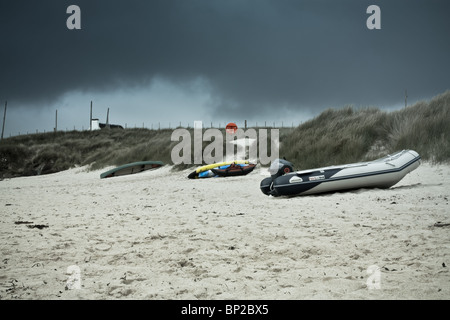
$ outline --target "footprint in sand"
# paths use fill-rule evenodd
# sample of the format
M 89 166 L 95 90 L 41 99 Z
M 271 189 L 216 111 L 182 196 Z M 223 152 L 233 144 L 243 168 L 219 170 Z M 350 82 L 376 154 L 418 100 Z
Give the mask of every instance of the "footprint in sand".
M 101 251 L 107 251 L 111 249 L 113 245 L 105 243 L 101 243 L 94 246 L 95 249 Z

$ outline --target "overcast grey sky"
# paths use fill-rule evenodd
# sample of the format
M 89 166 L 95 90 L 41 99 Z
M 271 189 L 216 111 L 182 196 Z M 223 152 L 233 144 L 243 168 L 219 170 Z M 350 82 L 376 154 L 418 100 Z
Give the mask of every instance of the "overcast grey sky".
M 286 125 L 297 124 L 330 107 L 339 108 L 346 105 L 379 107 L 389 109 L 402 107 L 406 88 L 409 102 L 428 99 L 450 88 L 450 0 L 309 0 L 107 0 L 35 1 L 5 0 L 0 3 L 0 109 L 3 116 L 4 102 L 8 101 L 5 136 L 53 129 L 56 108 L 59 129 L 86 129 L 89 125 L 89 102 L 93 100 L 94 114 L 103 123 L 110 107 L 110 122 L 133 127 L 167 125 L 192 124 L 194 120 L 223 125 L 229 122 L 283 121 Z M 369 30 L 365 24 L 370 15 L 365 11 L 373 3 L 381 8 L 381 30 Z M 71 14 L 66 13 L 67 7 L 74 4 L 81 9 L 81 30 L 69 30 L 65 24 Z

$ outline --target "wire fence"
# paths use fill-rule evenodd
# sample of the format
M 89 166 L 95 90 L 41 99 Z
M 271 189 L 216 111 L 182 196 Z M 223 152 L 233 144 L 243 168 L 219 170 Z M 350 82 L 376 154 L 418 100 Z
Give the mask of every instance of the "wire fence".
M 59 124 L 58 109 L 55 110 L 54 121 L 54 127 L 47 129 L 37 129 L 24 131 L 18 130 L 19 131 L 9 130 L 9 137 L 20 135 L 39 134 L 43 133 L 56 132 L 83 131 L 91 131 L 93 127 L 93 120 L 96 120 L 100 128 L 101 129 L 109 126 L 103 123 L 98 123 L 98 119 L 93 118 L 92 107 L 92 102 L 91 100 L 90 119 L 91 123 L 87 126 L 78 126 L 74 125 L 69 127 L 60 126 Z M 144 123 L 146 122 L 130 124 L 129 123 L 121 124 L 110 124 L 109 127 L 114 128 L 133 129 L 142 128 L 140 129 L 157 130 L 172 129 L 183 128 L 190 129 L 194 128 L 194 121 L 190 122 L 186 121 L 160 121 L 156 122 Z M 234 121 L 238 128 L 294 128 L 302 124 L 302 122 L 284 121 L 253 121 L 242 120 L 238 121 Z M 229 122 L 200 121 L 202 124 L 202 128 L 206 129 L 210 128 L 225 129 Z M 1 139 L 3 139 L 7 114 L 7 101 L 5 101 Z M 109 107 L 106 119 L 107 119 L 106 123 L 109 123 Z
M 178 128 L 193 129 L 194 127 L 194 122 L 169 122 L 158 122 L 146 124 L 145 122 L 138 124 L 129 125 L 127 122 L 123 125 L 110 124 L 111 129 L 121 128 L 124 129 L 135 129 L 158 130 L 174 130 Z M 261 122 L 248 122 L 246 126 L 245 121 L 241 124 L 235 122 L 238 128 L 246 129 L 249 128 L 272 128 L 285 129 L 294 128 L 303 123 L 301 122 L 296 123 L 294 122 L 289 122 L 280 121 L 276 122 L 272 121 L 263 121 Z M 89 126 L 82 126 L 80 127 L 75 125 L 72 127 L 56 127 L 49 130 L 47 129 L 37 129 L 30 131 L 23 131 L 9 132 L 9 137 L 34 134 L 38 134 L 54 132 L 86 131 L 92 131 Z M 203 129 L 213 128 L 218 129 L 226 129 L 227 122 L 209 122 L 201 124 Z M 102 123 L 105 127 L 98 129 L 102 130 L 105 129 L 106 125 Z

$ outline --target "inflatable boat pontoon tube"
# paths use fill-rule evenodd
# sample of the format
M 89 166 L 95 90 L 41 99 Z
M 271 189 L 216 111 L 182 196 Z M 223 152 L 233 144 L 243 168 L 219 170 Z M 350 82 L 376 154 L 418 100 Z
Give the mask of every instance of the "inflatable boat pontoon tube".
M 289 196 L 298 195 L 305 195 L 354 189 L 365 188 L 388 188 L 399 182 L 404 176 L 418 167 L 420 163 L 420 157 L 418 153 L 412 150 L 403 150 L 403 151 L 372 161 L 313 169 L 294 172 L 283 175 L 276 178 L 268 177 L 261 181 L 260 187 L 262 192 L 267 195 L 280 196 L 285 195 Z

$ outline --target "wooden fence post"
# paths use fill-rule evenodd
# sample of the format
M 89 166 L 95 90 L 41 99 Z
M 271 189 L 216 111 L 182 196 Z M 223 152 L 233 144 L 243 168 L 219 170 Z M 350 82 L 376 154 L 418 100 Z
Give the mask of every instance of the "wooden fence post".
M 57 125 L 58 115 L 58 111 L 56 108 L 55 119 L 55 125 L 54 132 L 57 132 Z
M 4 133 L 5 123 L 6 115 L 7 105 L 7 101 L 5 101 L 5 105 L 4 112 L 3 122 L 1 136 L 0 140 L 3 140 Z
M 88 130 L 92 131 L 92 102 L 91 100 L 90 109 L 90 114 L 89 127 L 90 129 Z

